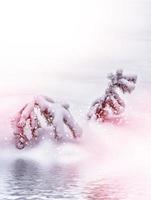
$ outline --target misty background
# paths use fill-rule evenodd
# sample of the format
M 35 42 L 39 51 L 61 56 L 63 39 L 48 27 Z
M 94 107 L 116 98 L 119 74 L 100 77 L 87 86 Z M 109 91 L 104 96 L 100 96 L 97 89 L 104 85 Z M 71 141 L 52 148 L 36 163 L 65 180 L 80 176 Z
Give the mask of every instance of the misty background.
M 15 0 L 14 1 L 6 0 L 0 2 L 0 95 L 10 95 L 18 93 L 28 93 L 33 92 L 38 93 L 45 92 L 45 88 L 52 90 L 62 87 L 68 89 L 71 80 L 75 81 L 78 89 L 78 82 L 89 83 L 89 82 L 98 81 L 98 84 L 105 86 L 104 81 L 107 72 L 113 71 L 118 68 L 122 68 L 131 73 L 136 73 L 140 75 L 140 79 L 150 83 L 151 68 L 150 67 L 151 57 L 150 53 L 151 49 L 151 27 L 150 23 L 151 19 L 151 1 L 147 0 L 66 0 L 52 0 L 48 1 L 30 0 L 25 1 Z M 73 90 L 77 89 L 75 84 Z

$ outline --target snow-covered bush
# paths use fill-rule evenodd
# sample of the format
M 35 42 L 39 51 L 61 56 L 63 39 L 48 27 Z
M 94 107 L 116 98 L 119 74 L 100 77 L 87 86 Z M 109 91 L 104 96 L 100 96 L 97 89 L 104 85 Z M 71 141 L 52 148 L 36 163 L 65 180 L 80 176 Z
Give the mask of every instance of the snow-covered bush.
M 130 93 L 135 89 L 135 85 L 137 80 L 137 76 L 133 75 L 125 75 L 123 74 L 123 70 L 117 70 L 115 74 L 112 74 L 112 73 L 108 75 L 108 79 L 110 80 L 108 87 L 105 92 L 104 96 L 101 97 L 95 100 L 91 106 L 88 113 L 88 119 L 94 119 L 104 121 L 110 117 L 111 116 L 118 115 L 122 113 L 124 111 L 125 105 L 124 101 L 122 100 L 116 90 L 117 88 L 123 92 L 124 93 Z
M 55 101 L 48 97 L 44 96 L 37 96 L 33 101 L 25 105 L 17 114 L 12 121 L 12 126 L 14 131 L 16 147 L 20 149 L 24 148 L 27 144 L 28 145 L 31 140 L 32 139 L 36 140 L 38 136 L 38 129 L 41 128 L 41 124 L 38 115 L 36 111 L 39 110 L 40 113 L 46 121 L 48 125 L 52 127 L 52 129 L 55 139 L 59 140 L 60 139 L 64 136 L 65 136 L 65 125 L 66 125 L 72 134 L 74 138 L 80 137 L 81 133 L 81 130 L 73 118 L 69 110 L 69 105 L 64 103 L 63 104 L 55 102 Z M 25 130 L 28 126 L 32 135 L 32 137 L 30 140 L 28 137 Z

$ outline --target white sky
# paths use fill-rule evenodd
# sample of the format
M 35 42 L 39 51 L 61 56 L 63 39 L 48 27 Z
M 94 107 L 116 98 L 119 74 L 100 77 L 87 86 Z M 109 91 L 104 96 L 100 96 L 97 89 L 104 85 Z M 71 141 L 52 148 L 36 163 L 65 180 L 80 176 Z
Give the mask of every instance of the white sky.
M 150 1 L 140 0 L 64 0 L 12 0 L 0 1 L 0 90 L 3 91 L 7 88 L 7 90 L 11 90 L 12 86 L 16 87 L 24 85 L 30 86 L 31 83 L 36 84 L 45 80 L 45 75 L 54 78 L 58 78 L 63 75 L 72 76 L 82 73 L 93 73 L 94 68 L 98 70 L 98 66 L 101 70 L 104 66 L 118 67 L 118 63 L 125 62 L 124 66 L 131 61 L 137 60 L 147 65 L 147 62 L 150 58 L 150 43 L 143 42 L 150 39 L 150 34 L 151 28 L 149 23 L 151 18 L 150 12 L 151 6 Z

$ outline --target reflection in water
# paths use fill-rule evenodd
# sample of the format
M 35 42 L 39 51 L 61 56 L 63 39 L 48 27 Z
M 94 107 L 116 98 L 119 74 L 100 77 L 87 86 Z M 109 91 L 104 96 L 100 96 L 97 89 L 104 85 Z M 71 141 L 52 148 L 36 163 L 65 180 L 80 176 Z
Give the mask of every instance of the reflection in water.
M 11 162 L 0 162 L 0 199 L 5 200 L 43 200 L 47 199 L 56 200 L 62 200 L 60 199 L 71 200 L 150 200 L 151 194 L 150 190 L 151 180 L 151 175 L 148 170 L 147 173 L 141 172 L 135 172 L 131 168 L 132 173 L 124 171 L 124 168 L 120 173 L 120 167 L 118 173 L 108 171 L 108 174 L 104 173 L 105 172 L 100 173 L 102 170 L 100 165 L 99 171 L 91 166 L 89 169 L 90 162 L 84 166 L 75 164 L 54 164 L 48 167 L 37 162 L 30 160 L 18 159 Z M 91 176 L 95 170 L 96 173 L 92 176 Z M 85 174 L 83 173 L 85 170 Z
M 125 198 L 126 196 L 123 192 L 119 185 L 115 182 L 112 182 L 112 185 L 111 183 L 107 183 L 106 180 L 102 180 L 104 181 L 97 181 L 93 183 L 91 182 L 86 188 L 86 195 L 88 200 L 120 200 Z
M 11 187 L 12 188 L 10 192 L 11 195 L 14 196 L 18 197 L 23 196 L 25 197 L 31 194 L 37 186 L 38 184 L 39 178 L 38 167 L 35 163 L 31 162 L 28 162 L 21 159 L 17 160 L 12 164 L 12 166 L 10 180 L 8 180 L 8 189 L 9 191 Z
M 106 184 L 106 179 L 98 182 L 91 182 L 88 184 L 84 181 L 83 177 L 80 176 L 78 167 L 71 165 L 60 165 L 56 164 L 50 167 L 46 167 L 44 168 L 40 166 L 40 164 L 31 160 L 17 159 L 6 167 L 5 177 L 2 178 L 5 180 L 5 186 L 6 190 L 2 195 L 2 188 L 0 188 L 1 198 L 0 199 L 10 200 L 14 199 L 19 200 L 29 199 L 36 200 L 50 199 L 54 200 L 67 199 L 75 200 L 79 199 L 92 200 L 97 200 L 101 199 L 106 200 L 121 200 L 121 190 L 119 186 L 114 181 L 112 185 L 110 182 Z
M 40 168 L 40 166 L 36 163 L 32 161 L 19 159 L 15 161 L 11 167 L 10 171 L 11 175 L 10 175 L 8 180 L 7 181 L 7 197 L 9 196 L 14 199 L 28 199 L 30 196 L 30 199 L 77 199 L 78 191 L 79 190 L 76 190 L 77 185 L 76 181 L 77 181 L 78 172 L 76 168 L 71 166 L 63 166 L 55 165 L 50 167 L 52 168 L 46 169 Z

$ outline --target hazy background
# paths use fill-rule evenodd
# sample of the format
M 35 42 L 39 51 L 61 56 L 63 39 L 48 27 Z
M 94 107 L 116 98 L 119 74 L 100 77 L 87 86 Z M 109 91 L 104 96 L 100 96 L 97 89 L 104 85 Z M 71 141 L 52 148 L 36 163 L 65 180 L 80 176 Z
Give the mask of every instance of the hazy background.
M 105 78 L 107 72 L 119 68 L 123 68 L 130 72 L 134 72 L 140 75 L 145 81 L 150 82 L 151 69 L 150 65 L 151 59 L 151 24 L 151 1 L 147 0 L 65 0 L 45 0 L 41 1 L 37 0 L 28 0 L 24 1 L 16 0 L 6 0 L 0 2 L 0 94 L 10 94 L 23 93 L 33 91 L 36 93 L 43 92 L 45 88 L 58 88 L 68 80 L 74 80 L 78 84 L 78 80 L 88 83 L 88 81 L 100 81 Z M 59 84 L 57 87 L 55 83 Z

